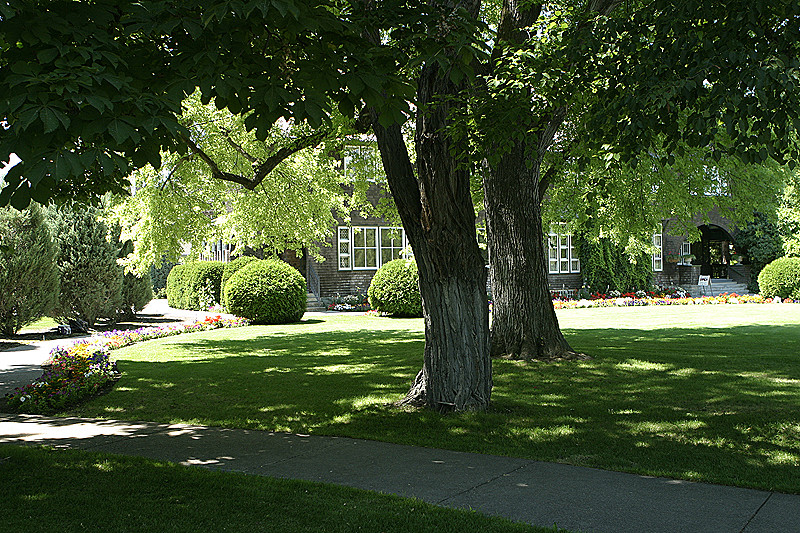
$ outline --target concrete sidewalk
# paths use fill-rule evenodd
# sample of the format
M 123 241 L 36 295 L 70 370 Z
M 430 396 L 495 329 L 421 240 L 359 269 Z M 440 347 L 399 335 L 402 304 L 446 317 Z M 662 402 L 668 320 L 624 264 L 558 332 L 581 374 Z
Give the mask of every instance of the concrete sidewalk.
M 37 444 L 151 458 L 221 470 L 239 471 L 251 474 L 333 483 L 416 498 L 447 507 L 466 508 L 540 526 L 557 526 L 573 531 L 600 532 L 683 532 L 768 533 L 800 531 L 800 496 L 650 477 L 521 459 L 415 447 L 363 440 L 205 427 L 71 418 L 52 418 L 29 415 L 0 415 L 0 443 Z

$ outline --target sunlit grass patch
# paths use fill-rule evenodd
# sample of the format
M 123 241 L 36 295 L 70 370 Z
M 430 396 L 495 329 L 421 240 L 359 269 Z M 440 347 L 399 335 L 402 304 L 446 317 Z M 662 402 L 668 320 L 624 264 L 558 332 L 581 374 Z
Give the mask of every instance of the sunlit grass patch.
M 796 421 L 800 406 L 800 306 L 760 305 L 643 307 L 561 310 L 557 316 L 572 348 L 592 356 L 591 360 L 548 364 L 494 360 L 492 409 L 485 413 L 464 413 L 444 417 L 428 411 L 397 408 L 391 404 L 403 396 L 421 366 L 424 347 L 423 320 L 352 316 L 317 317 L 302 324 L 220 330 L 149 342 L 115 352 L 123 376 L 116 389 L 71 414 L 199 424 L 344 436 L 572 463 L 610 469 L 799 493 L 800 430 Z

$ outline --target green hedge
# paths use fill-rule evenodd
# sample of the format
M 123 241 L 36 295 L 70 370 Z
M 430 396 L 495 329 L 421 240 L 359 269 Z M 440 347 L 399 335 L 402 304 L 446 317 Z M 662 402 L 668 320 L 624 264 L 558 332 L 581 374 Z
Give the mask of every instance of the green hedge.
M 224 263 L 215 261 L 195 261 L 174 266 L 167 278 L 167 297 L 169 306 L 178 309 L 202 310 L 220 302 L 220 290 Z
M 374 310 L 399 317 L 422 317 L 422 304 L 419 286 L 419 278 L 417 266 L 414 260 L 404 259 L 397 259 L 384 264 L 375 274 L 368 290 L 368 296 L 370 305 Z
M 227 282 L 233 274 L 251 262 L 259 260 L 258 258 L 251 256 L 241 256 L 225 264 L 222 276 L 221 284 L 222 290 L 222 297 L 221 301 L 224 301 L 225 297 L 225 289 Z
M 762 296 L 771 298 L 777 296 L 783 298 L 800 299 L 800 258 L 796 257 L 783 257 L 775 260 L 765 266 L 761 271 L 758 277 L 758 281 Z
M 307 292 L 305 279 L 297 270 L 285 262 L 275 259 L 252 261 L 233 274 L 226 284 L 224 305 L 229 312 L 248 319 L 255 324 L 279 324 L 299 321 L 305 313 L 307 300 Z

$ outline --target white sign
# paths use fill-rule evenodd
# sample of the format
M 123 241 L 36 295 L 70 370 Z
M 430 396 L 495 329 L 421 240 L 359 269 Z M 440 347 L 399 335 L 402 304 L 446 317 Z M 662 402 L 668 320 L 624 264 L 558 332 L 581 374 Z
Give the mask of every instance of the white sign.
M 702 275 L 700 276 L 699 277 L 698 286 L 710 286 L 711 284 L 711 276 L 709 275 Z

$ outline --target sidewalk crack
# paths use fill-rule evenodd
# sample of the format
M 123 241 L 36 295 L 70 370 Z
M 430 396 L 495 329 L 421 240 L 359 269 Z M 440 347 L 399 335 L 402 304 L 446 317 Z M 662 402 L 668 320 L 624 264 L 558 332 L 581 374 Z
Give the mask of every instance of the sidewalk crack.
M 770 492 L 766 499 L 764 501 L 752 515 L 747 521 L 743 527 L 738 533 L 744 533 L 752 521 L 766 504 L 770 499 L 775 492 Z
M 531 463 L 524 463 L 519 466 L 509 471 L 501 473 L 483 482 L 446 497 L 440 500 L 435 503 L 437 505 L 443 505 L 447 501 L 467 493 L 476 489 L 483 486 L 490 484 L 496 480 L 514 473 L 529 465 Z

